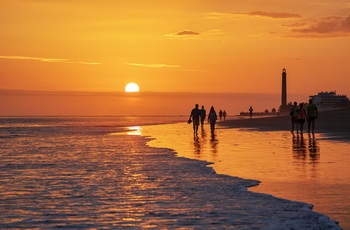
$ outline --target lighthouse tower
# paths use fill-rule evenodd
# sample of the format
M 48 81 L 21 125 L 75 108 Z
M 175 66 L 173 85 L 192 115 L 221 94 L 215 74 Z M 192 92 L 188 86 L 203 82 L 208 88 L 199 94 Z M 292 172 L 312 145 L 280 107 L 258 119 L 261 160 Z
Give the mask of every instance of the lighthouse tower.
M 286 78 L 287 74 L 286 73 L 286 69 L 284 68 L 282 72 L 282 86 L 281 103 L 281 108 L 286 108 L 287 104 L 287 85 Z

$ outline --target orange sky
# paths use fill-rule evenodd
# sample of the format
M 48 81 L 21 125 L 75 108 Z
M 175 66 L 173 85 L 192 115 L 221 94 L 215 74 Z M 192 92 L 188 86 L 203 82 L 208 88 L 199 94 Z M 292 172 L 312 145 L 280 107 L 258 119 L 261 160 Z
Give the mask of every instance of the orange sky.
M 147 1 L 139 0 L 125 1 L 103 0 L 96 1 L 92 0 L 2 0 L 0 11 L 0 89 L 16 89 L 48 91 L 83 91 L 116 92 L 123 91 L 127 82 L 137 82 L 143 92 L 242 92 L 281 93 L 281 73 L 283 68 L 287 68 L 288 93 L 315 94 L 320 91 L 335 91 L 350 96 L 350 69 L 349 65 L 350 53 L 350 4 L 348 0 L 296 0 L 288 2 L 283 0 L 215 0 L 181 0 L 175 1 L 153 0 Z

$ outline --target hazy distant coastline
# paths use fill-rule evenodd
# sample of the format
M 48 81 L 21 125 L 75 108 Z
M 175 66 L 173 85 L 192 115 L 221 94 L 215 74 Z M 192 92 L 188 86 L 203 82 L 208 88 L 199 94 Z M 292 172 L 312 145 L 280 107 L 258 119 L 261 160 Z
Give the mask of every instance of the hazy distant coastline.
M 215 93 L 187 92 L 141 92 L 137 93 L 113 92 L 95 92 L 73 91 L 40 91 L 20 90 L 0 89 L 0 102 L 2 105 L 0 109 L 0 116 L 101 116 L 105 115 L 109 116 L 132 115 L 185 115 L 187 116 L 196 103 L 206 106 L 207 111 L 212 105 L 218 110 L 226 110 L 229 116 L 237 115 L 243 111 L 248 111 L 249 106 L 253 106 L 254 111 L 265 111 L 266 109 L 270 111 L 274 108 L 278 109 L 280 102 L 280 95 L 277 93 L 235 93 L 219 92 Z M 291 100 L 304 101 L 308 99 L 308 95 L 295 94 L 297 95 L 290 95 Z
M 317 121 L 316 119 L 315 133 L 326 133 L 329 137 L 329 138 L 346 140 L 350 141 L 350 108 L 345 109 L 337 110 L 334 111 L 320 112 Z M 220 125 L 225 126 L 231 128 L 251 128 L 256 129 L 262 131 L 280 131 L 282 130 L 289 131 L 291 128 L 290 116 L 281 116 L 279 117 L 262 117 L 251 119 L 225 120 L 219 123 Z M 307 122 L 304 126 L 304 131 L 307 131 Z

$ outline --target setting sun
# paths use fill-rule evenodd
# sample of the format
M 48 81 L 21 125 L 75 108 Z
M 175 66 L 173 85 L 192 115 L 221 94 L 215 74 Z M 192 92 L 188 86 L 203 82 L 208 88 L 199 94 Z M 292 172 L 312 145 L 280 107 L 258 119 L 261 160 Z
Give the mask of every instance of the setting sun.
M 128 83 L 125 87 L 125 92 L 139 92 L 139 86 L 135 83 Z

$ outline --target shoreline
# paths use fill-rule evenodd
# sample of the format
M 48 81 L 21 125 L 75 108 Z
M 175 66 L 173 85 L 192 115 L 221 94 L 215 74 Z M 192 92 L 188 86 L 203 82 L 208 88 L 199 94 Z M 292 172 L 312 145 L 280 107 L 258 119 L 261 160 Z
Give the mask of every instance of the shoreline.
M 210 183 L 215 190 L 205 189 L 208 193 L 205 199 L 210 200 L 213 192 L 217 197 L 218 187 L 220 191 L 226 186 L 231 185 L 229 190 L 224 189 L 227 197 L 225 205 L 233 205 L 233 207 L 240 206 L 239 210 L 229 208 L 228 210 L 224 208 L 220 211 L 225 219 L 228 212 L 233 212 L 229 215 L 241 215 L 240 212 L 247 212 L 248 215 L 250 220 L 254 219 L 254 225 L 260 228 L 270 228 L 274 229 L 281 228 L 291 228 L 302 229 L 306 227 L 302 222 L 314 215 L 319 215 L 315 223 L 308 222 L 308 226 L 313 226 L 317 229 L 340 229 L 339 222 L 331 218 L 327 215 L 313 210 L 314 205 L 309 203 L 277 197 L 267 193 L 259 193 L 248 190 L 249 188 L 259 186 L 261 181 L 256 179 L 252 176 L 248 177 L 240 176 L 225 173 L 215 168 L 229 161 L 225 160 L 223 156 L 226 152 L 229 156 L 232 151 L 219 152 L 216 147 L 220 141 L 210 138 L 205 130 L 196 138 L 190 135 L 193 126 L 183 123 L 176 124 L 162 125 L 160 128 L 156 126 L 151 126 L 145 127 L 142 136 L 147 136 L 151 138 L 147 143 L 148 146 L 158 148 L 164 148 L 172 150 L 177 158 L 191 159 L 197 162 L 204 162 L 204 169 L 209 171 L 214 170 L 214 174 L 210 173 L 203 176 L 207 178 L 201 183 Z M 262 220 L 258 213 L 269 212 L 274 209 L 273 214 L 275 220 Z M 226 143 L 228 142 L 220 137 L 220 133 L 228 131 L 221 129 L 222 131 L 218 130 L 218 138 Z M 232 183 L 231 180 L 238 180 L 242 180 L 242 184 L 236 182 Z M 225 178 L 225 179 L 218 184 L 217 178 Z M 291 207 L 295 205 L 299 207 L 298 211 Z M 250 204 L 246 203 L 249 199 L 252 203 Z M 229 217 L 238 221 L 240 219 Z M 210 157 L 217 158 L 214 161 Z M 327 224 L 323 226 L 325 219 Z M 229 138 L 229 134 L 224 136 Z
M 57 126 L 57 120 L 29 122 L 25 120 L 14 126 L 10 125 L 2 131 L 2 137 L 8 137 L 3 142 L 4 146 L 2 154 L 2 186 L 8 188 L 3 191 L 3 206 L 0 211 L 3 215 L 2 228 L 52 228 L 56 227 L 71 228 L 106 228 L 113 226 L 143 228 L 224 228 L 255 229 L 340 229 L 339 222 L 320 212 L 314 212 L 311 204 L 284 199 L 267 194 L 250 192 L 246 189 L 258 182 L 251 177 L 230 176 L 217 172 L 210 164 L 215 161 L 203 159 L 205 147 L 209 150 L 209 154 L 221 160 L 225 151 L 219 154 L 218 139 L 212 140 L 208 134 L 208 125 L 201 133 L 200 139 L 195 139 L 189 134 L 192 128 L 186 123 L 146 126 L 143 137 L 121 133 L 112 136 L 115 125 L 103 119 L 98 121 L 93 119 L 88 123 L 75 120 L 67 126 Z M 171 144 L 175 144 L 186 152 L 195 150 L 196 159 L 180 156 L 181 151 L 174 151 Z M 220 133 L 229 129 L 218 132 L 218 138 L 224 143 L 230 143 Z M 149 142 L 160 141 L 160 147 L 153 148 Z
M 333 140 L 350 141 L 350 108 L 324 112 L 319 112 L 319 115 L 315 123 L 315 134 L 321 133 L 326 135 L 326 139 Z M 261 131 L 291 131 L 291 121 L 290 116 L 278 116 L 276 117 L 256 117 L 252 119 L 232 119 L 224 121 L 219 121 L 217 125 L 221 127 L 234 128 L 244 128 L 253 129 Z M 304 125 L 304 136 L 307 136 L 307 120 Z

